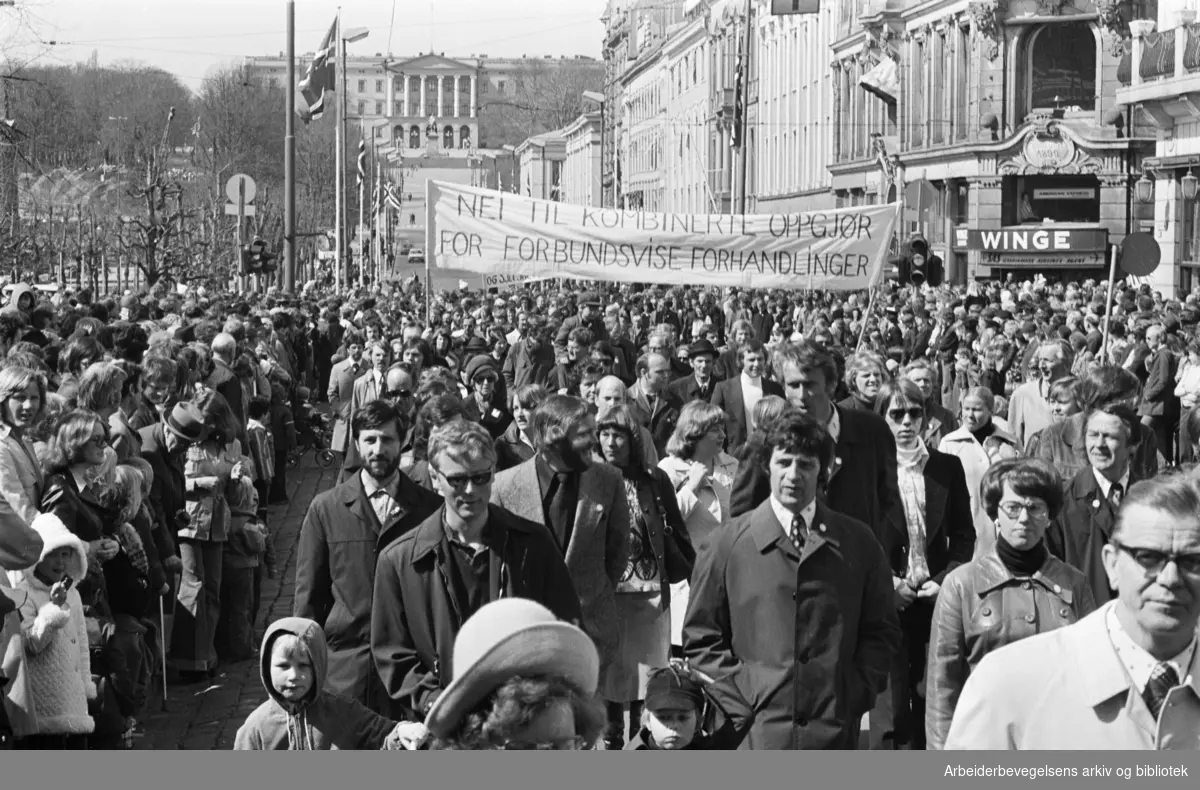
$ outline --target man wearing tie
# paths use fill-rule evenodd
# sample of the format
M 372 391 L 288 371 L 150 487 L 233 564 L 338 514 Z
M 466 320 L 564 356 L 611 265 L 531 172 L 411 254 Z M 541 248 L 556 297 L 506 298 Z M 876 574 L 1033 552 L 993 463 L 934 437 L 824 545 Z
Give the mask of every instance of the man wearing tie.
M 352 425 L 356 413 L 360 411 L 370 402 L 383 397 L 387 393 L 386 374 L 389 362 L 390 351 L 384 343 L 378 340 L 368 342 L 363 355 L 367 362 L 367 369 L 354 383 L 349 412 L 349 420 Z M 356 451 L 356 442 L 350 442 L 342 470 L 352 469 L 361 463 Z
M 1195 750 L 1200 748 L 1200 651 L 1196 648 L 1200 608 L 1200 474 L 1189 473 L 1152 478 L 1132 486 L 1123 499 L 1114 529 L 1101 552 L 1109 584 L 1118 596 L 1078 622 L 1007 645 L 985 656 L 968 678 L 957 705 L 945 748 L 972 750 Z
M 492 491 L 492 502 L 523 518 L 548 527 L 565 556 L 566 565 L 579 596 L 584 630 L 595 642 L 600 653 L 602 674 L 614 657 L 620 641 L 615 601 L 615 587 L 625 569 L 629 548 L 629 510 L 622 474 L 612 466 L 592 461 L 596 440 L 596 419 L 585 401 L 571 396 L 551 395 L 532 414 L 530 429 L 537 453 L 530 459 L 497 475 Z
M 399 470 L 403 421 L 391 402 L 373 399 L 356 412 L 352 423 L 353 441 L 361 460 L 362 469 L 312 501 L 298 538 L 293 615 L 312 619 L 324 628 L 329 647 L 327 690 L 348 695 L 377 711 L 387 710 L 390 703 L 371 660 L 370 626 L 377 552 L 429 517 L 443 503 L 440 497 L 414 483 Z

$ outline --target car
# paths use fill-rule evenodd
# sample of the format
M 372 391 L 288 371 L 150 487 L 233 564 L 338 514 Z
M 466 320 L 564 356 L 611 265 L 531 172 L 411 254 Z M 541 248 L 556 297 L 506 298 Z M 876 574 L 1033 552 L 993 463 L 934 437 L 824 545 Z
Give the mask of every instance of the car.
M 423 263 L 425 260 L 424 250 L 415 248 L 408 252 L 408 261 L 410 264 L 415 263 Z

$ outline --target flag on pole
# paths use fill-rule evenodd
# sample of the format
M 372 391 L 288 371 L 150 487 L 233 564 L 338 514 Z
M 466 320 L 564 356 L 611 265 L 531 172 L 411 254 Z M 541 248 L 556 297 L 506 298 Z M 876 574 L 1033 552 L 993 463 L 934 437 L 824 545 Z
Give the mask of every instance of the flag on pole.
M 739 36 L 739 42 L 735 67 L 734 84 L 734 103 L 732 125 L 730 137 L 730 148 L 739 148 L 741 144 L 742 127 L 744 114 L 745 68 L 745 55 L 742 40 Z
M 357 171 L 358 185 L 360 188 L 364 185 L 366 177 L 367 147 L 366 148 L 365 136 L 360 141 L 357 163 Z
M 393 209 L 399 213 L 402 209 L 402 202 L 396 185 L 392 184 L 387 186 L 385 193 L 385 198 L 388 205 Z
M 326 92 L 335 92 L 336 80 L 336 50 L 338 21 L 336 17 L 308 67 L 306 75 L 298 86 L 308 107 L 300 109 L 301 119 L 306 123 L 320 118 L 324 111 L 324 97 Z

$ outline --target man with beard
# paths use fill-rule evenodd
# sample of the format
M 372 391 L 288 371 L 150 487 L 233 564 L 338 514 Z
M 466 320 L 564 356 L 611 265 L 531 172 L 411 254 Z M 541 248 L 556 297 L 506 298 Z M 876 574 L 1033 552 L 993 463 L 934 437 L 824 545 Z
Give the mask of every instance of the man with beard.
M 422 523 L 382 551 L 377 566 L 371 644 L 376 668 L 392 703 L 392 717 L 424 716 L 451 679 L 454 641 L 462 623 L 487 603 L 506 597 L 523 597 L 543 604 L 562 620 L 578 623 L 580 616 L 579 600 L 561 554 L 546 527 L 516 516 L 489 502 L 495 473 L 496 453 L 491 436 L 481 425 L 465 421 L 453 421 L 434 429 L 429 442 L 430 470 L 445 503 Z
M 415 484 L 399 470 L 403 419 L 393 405 L 385 400 L 373 400 L 355 413 L 352 425 L 354 443 L 363 468 L 332 489 L 318 495 L 310 505 L 298 539 L 293 615 L 312 619 L 324 628 L 330 647 L 326 689 L 347 695 L 381 713 L 389 703 L 372 663 L 370 648 L 370 625 L 377 552 L 426 519 L 442 504 L 441 498 Z
M 625 569 L 629 550 L 629 510 L 622 474 L 609 465 L 593 462 L 596 440 L 596 418 L 583 400 L 569 396 L 551 395 L 535 410 L 531 425 L 536 454 L 529 460 L 498 475 L 492 493 L 492 502 L 519 516 L 549 528 L 565 558 L 566 565 L 580 598 L 582 627 L 595 642 L 601 657 L 601 674 L 612 661 L 620 644 L 614 589 Z

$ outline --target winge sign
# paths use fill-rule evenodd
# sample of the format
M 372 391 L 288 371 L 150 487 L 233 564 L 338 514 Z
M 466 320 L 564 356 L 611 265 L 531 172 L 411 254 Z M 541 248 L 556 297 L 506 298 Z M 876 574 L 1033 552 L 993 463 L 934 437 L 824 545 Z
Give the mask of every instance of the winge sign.
M 858 290 L 879 282 L 898 215 L 898 205 L 863 206 L 819 212 L 757 215 L 688 215 L 622 211 L 564 204 L 462 185 L 428 181 L 427 194 L 430 217 L 426 255 L 432 270 L 463 270 L 501 278 L 563 277 L 628 282 L 806 289 Z

